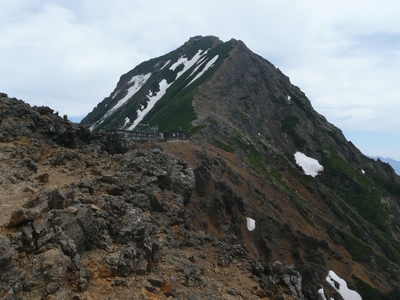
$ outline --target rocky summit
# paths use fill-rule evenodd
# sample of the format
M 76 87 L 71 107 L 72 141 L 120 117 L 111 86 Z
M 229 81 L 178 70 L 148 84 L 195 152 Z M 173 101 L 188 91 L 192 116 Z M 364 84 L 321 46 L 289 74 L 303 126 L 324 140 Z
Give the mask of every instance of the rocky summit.
M 70 122 L 67 116 L 61 117 L 49 107 L 32 107 L 20 100 L 0 94 L 0 205 L 1 209 L 0 262 L 0 296 L 5 299 L 316 299 L 400 299 L 400 179 L 388 164 L 368 158 L 343 136 L 340 130 L 315 111 L 306 95 L 272 64 L 249 50 L 243 42 L 232 39 L 225 43 L 214 37 L 196 36 L 166 55 L 142 63 L 121 77 L 114 91 L 96 106 L 79 125 Z

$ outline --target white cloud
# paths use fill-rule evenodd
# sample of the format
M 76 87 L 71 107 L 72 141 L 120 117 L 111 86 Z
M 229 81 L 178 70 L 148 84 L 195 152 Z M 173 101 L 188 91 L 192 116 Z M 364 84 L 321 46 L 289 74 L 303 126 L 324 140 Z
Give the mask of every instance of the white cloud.
M 109 2 L 103 1 L 20 0 L 1 2 L 0 35 L 2 42 L 0 46 L 0 90 L 30 103 L 48 105 L 71 116 L 85 115 L 99 102 L 112 92 L 120 76 L 143 61 L 166 53 L 183 44 L 190 36 L 213 34 L 225 41 L 234 38 L 243 40 L 250 49 L 272 62 L 291 78 L 292 82 L 303 90 L 310 99 L 315 109 L 343 130 L 365 129 L 379 131 L 394 131 L 399 128 L 400 94 L 399 74 L 400 66 L 400 3 L 390 0 L 384 0 L 377 2 L 357 0 L 350 2 L 342 0 L 321 2 L 316 0 L 297 2 L 287 0 L 277 1 L 250 0 L 246 2 L 229 0 L 213 1 L 135 1 L 121 0 Z

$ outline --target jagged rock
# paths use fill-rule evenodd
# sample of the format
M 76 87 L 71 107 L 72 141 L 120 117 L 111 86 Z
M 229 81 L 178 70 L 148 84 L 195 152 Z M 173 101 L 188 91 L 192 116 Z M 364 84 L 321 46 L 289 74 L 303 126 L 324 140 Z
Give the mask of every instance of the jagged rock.
M 46 172 L 45 173 L 39 174 L 37 177 L 38 180 L 42 183 L 47 183 L 49 180 L 50 175 Z
M 0 297 L 3 299 L 16 299 L 15 294 L 20 288 L 19 284 L 20 276 L 19 269 L 14 266 L 13 258 L 15 251 L 10 242 L 6 237 L 0 235 Z
M 128 276 L 134 272 L 138 272 L 138 273 L 142 274 L 146 271 L 143 269 L 141 264 L 137 264 L 136 261 L 141 260 L 137 259 L 140 257 L 140 253 L 135 249 L 127 248 L 129 249 L 124 249 L 120 255 L 118 260 L 117 271 L 117 275 L 123 277 L 124 277 Z
M 258 288 L 257 286 L 253 286 L 251 291 L 252 293 L 253 294 L 257 296 L 257 297 L 262 299 L 267 297 L 267 292 L 262 289 Z
M 67 209 L 73 214 L 76 214 L 78 212 L 78 208 L 77 208 L 73 206 L 69 206 Z
M 91 272 L 90 268 L 81 268 L 80 271 L 80 277 L 82 278 L 89 279 Z
M 38 216 L 39 216 L 39 211 L 34 209 L 30 209 L 21 207 L 22 208 L 17 208 L 12 215 L 8 224 L 8 227 L 12 227 L 25 224 L 33 220 Z
M 52 191 L 49 196 L 48 205 L 50 209 L 62 209 L 66 208 L 72 204 L 72 202 L 71 200 L 66 198 L 60 189 L 56 189 Z
M 61 287 L 59 287 L 55 293 L 56 294 L 50 294 L 44 299 L 49 300 L 68 299 L 75 300 L 79 300 L 81 299 L 80 296 L 72 293 L 71 290 Z
M 117 286 L 127 286 L 128 284 L 125 278 L 116 278 L 114 281 L 114 285 Z
M 131 208 L 122 216 L 121 220 L 122 224 L 121 223 L 122 228 L 118 232 L 118 238 L 121 243 L 126 243 L 130 240 L 134 241 L 138 241 L 143 238 L 146 226 L 141 216 L 141 211 L 137 208 Z
M 48 284 L 47 284 L 45 288 L 46 293 L 50 295 L 56 293 L 60 287 L 59 282 L 52 282 Z
M 123 189 L 117 185 L 115 184 L 113 184 L 108 187 L 107 191 L 109 195 L 118 196 L 123 194 Z
M 151 277 L 147 277 L 146 279 L 152 286 L 157 287 L 161 287 L 163 283 L 163 280 L 159 279 L 160 278 Z
M 186 286 L 189 287 L 194 287 L 199 285 L 203 282 L 204 268 L 201 264 L 195 264 L 189 263 L 179 270 L 184 273 L 184 277 L 181 283 Z
M 126 201 L 132 203 L 132 205 L 141 209 L 149 209 L 150 207 L 150 202 L 149 197 L 144 194 L 138 193 L 137 193 L 126 199 Z
M 11 245 L 10 240 L 5 237 L 0 235 L 0 270 L 6 270 L 13 266 L 13 264 L 12 259 L 15 252 L 15 250 Z
M 263 273 L 264 273 L 265 269 L 265 268 L 260 262 L 256 260 L 252 260 L 251 265 L 252 273 L 260 278 Z
M 38 166 L 32 159 L 28 158 L 24 161 L 26 165 L 26 166 L 35 173 L 37 172 L 38 168 Z
M 38 260 L 40 265 L 40 269 L 42 273 L 47 280 L 54 281 L 58 282 L 63 279 L 68 269 L 71 265 L 71 259 L 67 256 L 60 250 L 57 248 L 53 248 L 43 253 L 38 255 Z
M 271 299 L 276 300 L 286 300 L 287 299 L 285 295 L 281 294 L 277 294 L 279 295 L 276 295 Z
M 278 274 L 278 275 L 282 274 L 282 263 L 279 261 L 277 261 L 273 263 L 272 266 L 272 271 L 274 274 Z

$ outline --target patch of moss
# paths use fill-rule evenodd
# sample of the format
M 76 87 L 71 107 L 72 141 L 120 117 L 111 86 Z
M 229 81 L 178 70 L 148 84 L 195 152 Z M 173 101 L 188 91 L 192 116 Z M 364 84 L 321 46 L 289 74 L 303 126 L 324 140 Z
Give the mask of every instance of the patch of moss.
M 373 255 L 373 249 L 364 242 L 358 238 L 347 232 L 339 228 L 334 228 L 334 227 L 327 231 L 334 242 L 338 244 L 343 244 L 352 257 L 355 261 L 364 262 L 368 262 L 371 255 Z
M 198 126 L 192 127 L 192 129 L 186 132 L 185 132 L 187 137 L 190 137 L 201 131 L 201 130 L 205 128 L 205 126 L 203 125 Z
M 296 127 L 300 122 L 299 118 L 298 118 L 295 116 L 289 115 L 285 117 L 281 123 L 281 129 L 285 131 L 289 131 L 292 128 Z
M 384 253 L 385 257 L 386 257 L 397 264 L 400 264 L 400 255 L 399 251 L 400 247 L 400 243 L 399 243 L 395 241 L 388 242 L 392 239 L 386 236 L 382 236 L 378 235 L 378 238 L 377 236 L 379 246 L 382 250 Z
M 230 144 L 236 146 L 244 154 L 251 165 L 257 169 L 261 170 L 264 169 L 264 158 L 250 140 L 246 140 L 240 137 L 236 136 L 231 139 Z
M 374 183 L 362 174 L 360 170 L 356 170 L 341 157 L 334 153 L 329 155 L 325 154 L 322 157 L 322 164 L 324 167 L 324 175 L 321 180 L 330 187 L 346 201 L 346 203 L 355 208 L 364 219 L 377 228 L 385 232 L 387 231 L 386 221 L 388 216 L 388 209 L 380 202 L 380 194 L 379 190 L 375 188 Z
M 354 275 L 353 274 L 353 279 L 356 286 L 356 289 L 362 298 L 364 300 L 393 300 L 396 298 L 392 298 L 390 294 L 381 292 L 381 291 L 373 287 L 361 279 Z
M 229 145 L 224 143 L 220 140 L 213 139 L 212 142 L 214 145 L 228 152 L 235 153 L 235 148 Z
M 309 214 L 302 204 L 298 201 L 297 201 L 294 203 L 297 210 L 303 217 L 311 226 L 315 227 L 315 223 L 311 218 Z

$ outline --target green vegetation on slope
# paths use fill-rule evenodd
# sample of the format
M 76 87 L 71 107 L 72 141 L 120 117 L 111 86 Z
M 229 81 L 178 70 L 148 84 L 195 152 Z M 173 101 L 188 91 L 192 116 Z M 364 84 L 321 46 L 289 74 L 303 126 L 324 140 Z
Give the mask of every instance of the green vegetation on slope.
M 160 131 L 164 131 L 181 128 L 190 136 L 197 129 L 191 122 L 197 118 L 192 104 L 195 92 L 198 87 L 212 76 L 212 75 L 222 64 L 224 60 L 233 47 L 232 43 L 228 42 L 226 43 L 220 44 L 206 54 L 208 58 L 212 58 L 219 54 L 219 57 L 212 67 L 207 70 L 202 76 L 188 86 L 187 85 L 202 69 L 198 69 L 197 72 L 188 77 L 184 76 L 179 77 L 167 91 L 165 95 L 159 100 L 151 111 L 147 114 L 143 120 L 143 123 L 158 125 Z M 190 75 L 196 66 L 194 66 L 186 72 Z
M 328 155 L 323 155 L 322 160 L 322 164 L 324 167 L 325 184 L 326 184 L 333 189 L 351 206 L 355 208 L 362 217 L 377 228 L 383 231 L 387 230 L 386 222 L 388 215 L 387 208 L 382 204 L 380 191 L 376 188 L 373 182 L 366 176 L 362 174 L 361 170 L 356 170 L 341 157 L 337 154 L 333 153 Z

